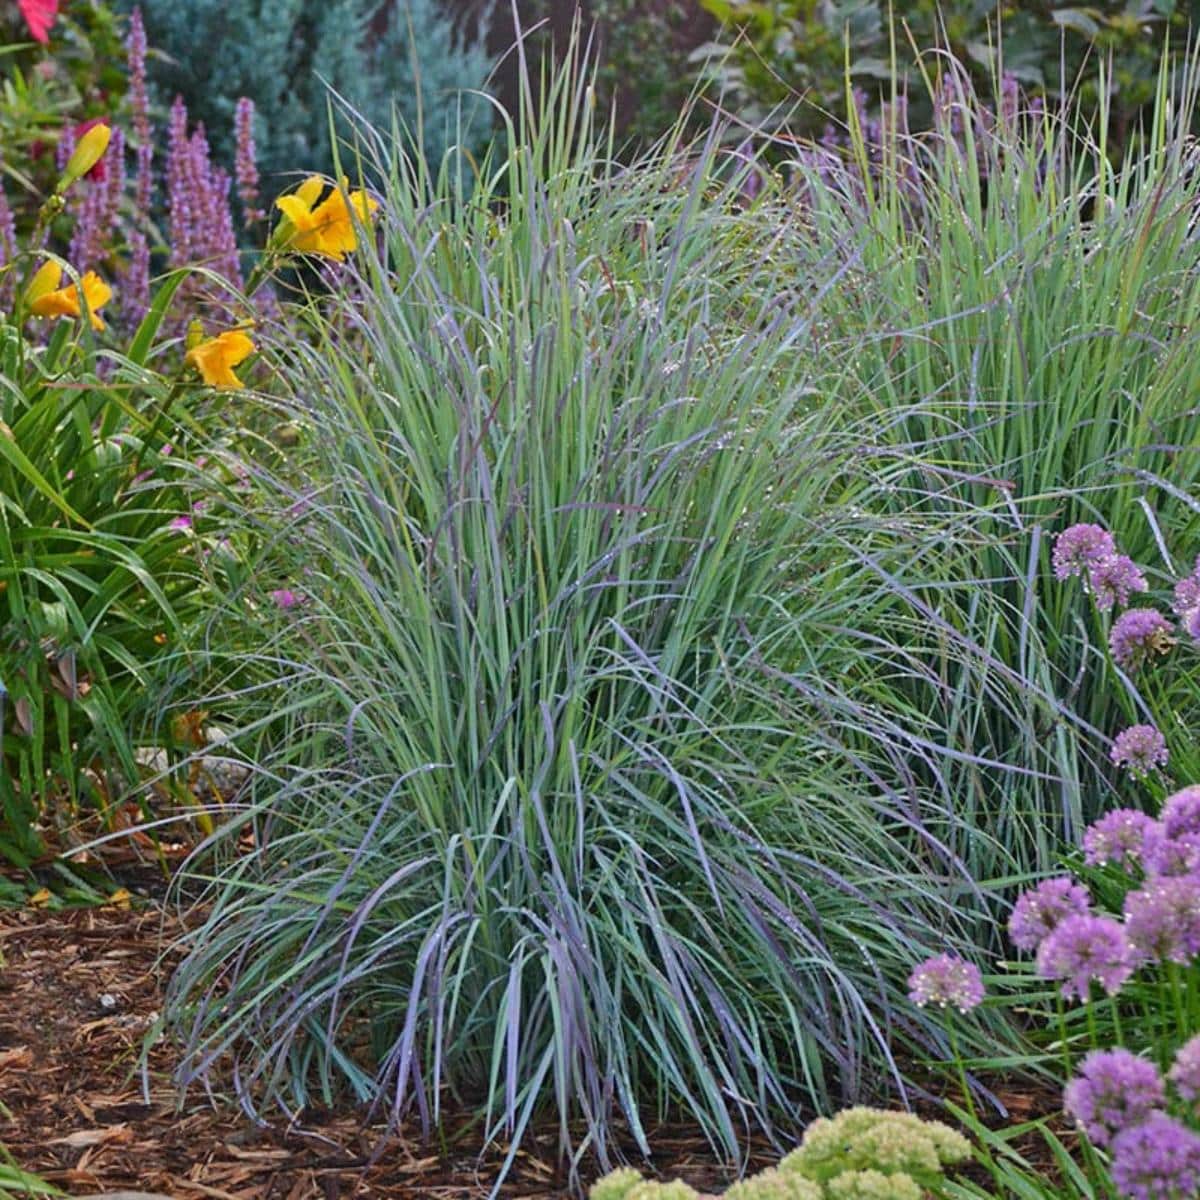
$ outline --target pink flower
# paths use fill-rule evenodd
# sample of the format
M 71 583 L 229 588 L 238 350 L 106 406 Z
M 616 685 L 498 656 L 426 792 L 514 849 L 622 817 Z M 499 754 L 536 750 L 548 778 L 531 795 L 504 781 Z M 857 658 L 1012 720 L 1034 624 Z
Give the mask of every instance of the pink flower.
M 49 42 L 49 31 L 58 16 L 58 0 L 17 0 L 18 6 L 32 37 L 43 45 Z
M 287 588 L 274 590 L 270 594 L 272 599 L 279 609 L 286 611 L 301 605 L 304 601 L 303 595 Z
M 980 971 L 976 965 L 953 955 L 945 954 L 926 960 L 914 969 L 909 978 L 909 998 L 920 1008 L 932 1003 L 943 1008 L 951 1005 L 965 1014 L 983 1002 L 985 991 Z
M 1165 766 L 1169 759 L 1168 749 L 1161 733 L 1153 725 L 1137 724 L 1119 732 L 1114 740 L 1110 753 L 1110 759 L 1116 766 L 1125 766 L 1136 778 L 1143 778 L 1152 774 L 1156 768 Z

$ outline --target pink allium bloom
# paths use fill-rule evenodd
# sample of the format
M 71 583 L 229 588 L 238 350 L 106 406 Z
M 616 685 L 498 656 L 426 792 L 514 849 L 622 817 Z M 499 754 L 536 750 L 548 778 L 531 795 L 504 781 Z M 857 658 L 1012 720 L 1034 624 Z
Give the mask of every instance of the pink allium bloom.
M 1188 963 L 1200 950 L 1200 881 L 1187 877 L 1158 877 L 1147 882 L 1142 889 L 1129 893 L 1124 901 L 1125 930 L 1129 941 L 1142 959 Z
M 1128 669 L 1136 669 L 1153 656 L 1166 654 L 1174 644 L 1171 625 L 1163 615 L 1153 609 L 1135 608 L 1127 611 L 1114 623 L 1110 635 L 1110 647 L 1114 660 L 1120 665 Z
M 920 1008 L 932 1003 L 943 1008 L 951 1006 L 965 1013 L 977 1007 L 984 999 L 985 991 L 979 968 L 974 964 L 952 955 L 944 954 L 929 959 L 917 966 L 910 975 L 908 982 L 910 1000 Z
M 1058 877 L 1045 880 L 1019 897 L 1014 906 L 1008 925 L 1009 932 L 1014 945 L 1023 950 L 1032 950 L 1068 916 L 1086 914 L 1090 908 L 1091 898 L 1086 888 L 1069 877 Z
M 275 590 L 270 593 L 272 600 L 282 610 L 286 611 L 296 607 L 303 603 L 303 596 L 299 593 L 285 588 Z
M 1078 1076 L 1067 1085 L 1064 1094 L 1064 1109 L 1084 1130 L 1094 1144 L 1103 1146 L 1108 1144 L 1114 1134 L 1140 1122 L 1166 1102 L 1165 1088 L 1156 1066 L 1123 1048 L 1110 1051 L 1093 1051 L 1082 1060 Z
M 174 531 L 183 532 L 191 531 L 193 524 L 192 517 L 188 515 L 182 515 L 172 519 L 169 524 L 169 528 Z
M 1136 777 L 1146 777 L 1153 773 L 1155 769 L 1166 765 L 1170 757 L 1162 734 L 1152 725 L 1138 724 L 1121 731 L 1114 740 L 1109 759 L 1116 765 L 1126 767 Z
M 1113 1140 L 1111 1173 L 1114 1182 L 1122 1195 L 1133 1200 L 1182 1200 L 1200 1195 L 1200 1137 L 1181 1123 L 1161 1112 L 1154 1112 L 1144 1121 L 1121 1131 Z
M 1191 1038 L 1177 1053 L 1173 1064 L 1167 1076 L 1180 1098 L 1186 1101 L 1194 1101 L 1200 1098 L 1200 1034 Z
M 1116 555 L 1115 544 L 1111 535 L 1101 527 L 1094 524 L 1078 523 L 1061 532 L 1056 539 L 1052 555 L 1052 563 L 1056 577 L 1061 580 L 1083 574 L 1104 559 Z
M 1074 915 L 1066 918 L 1043 940 L 1038 950 L 1036 964 L 1038 973 L 1042 978 L 1062 981 L 1061 992 L 1067 999 L 1077 995 L 1082 1001 L 1088 998 L 1091 980 L 1098 981 L 1109 995 L 1115 995 L 1133 973 L 1135 955 L 1120 924 L 1107 916 Z
M 1164 803 L 1160 819 L 1166 834 L 1172 838 L 1187 834 L 1200 834 L 1200 785 L 1191 785 L 1172 794 Z
M 1126 555 L 1112 555 L 1101 560 L 1089 568 L 1088 581 L 1098 609 L 1106 611 L 1117 605 L 1126 606 L 1132 593 L 1146 591 L 1148 586 L 1144 577 L 1132 560 Z
M 1147 814 L 1137 810 L 1123 808 L 1107 813 L 1095 822 L 1084 832 L 1083 843 L 1085 862 L 1090 865 L 1101 866 L 1112 863 L 1125 869 L 1141 861 L 1147 833 L 1158 824 Z

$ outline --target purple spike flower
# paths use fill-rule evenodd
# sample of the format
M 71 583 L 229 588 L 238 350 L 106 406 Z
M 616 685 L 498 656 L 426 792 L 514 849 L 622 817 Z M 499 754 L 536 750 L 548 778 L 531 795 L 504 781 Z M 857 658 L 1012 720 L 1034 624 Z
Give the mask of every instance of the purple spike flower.
M 1061 580 L 1084 574 L 1101 561 L 1116 554 L 1115 544 L 1111 535 L 1099 525 L 1078 522 L 1057 535 L 1052 555 L 1052 563 L 1056 577 Z
M 1084 833 L 1083 844 L 1085 862 L 1094 867 L 1112 863 L 1126 869 L 1141 861 L 1148 832 L 1158 824 L 1147 814 L 1137 810 L 1123 808 L 1109 812 L 1092 824 Z
M 259 192 L 259 181 L 254 134 L 255 105 L 248 97 L 240 97 L 236 103 L 235 116 L 236 149 L 235 162 L 235 172 L 238 194 L 242 206 L 243 222 L 247 227 L 264 218 L 265 214 L 258 206 Z
M 1113 1140 L 1111 1170 L 1113 1181 L 1123 1196 L 1136 1200 L 1180 1200 L 1200 1194 L 1200 1137 L 1178 1121 L 1161 1112 L 1154 1112 L 1144 1121 L 1121 1131 Z
M 1036 962 L 1037 971 L 1042 978 L 1062 981 L 1061 992 L 1068 999 L 1074 995 L 1086 1001 L 1092 980 L 1098 981 L 1109 995 L 1115 995 L 1133 973 L 1134 954 L 1119 923 L 1107 916 L 1075 915 L 1066 918 L 1043 940 L 1038 950 Z
M 1114 623 L 1110 635 L 1110 649 L 1115 661 L 1128 670 L 1135 670 L 1156 655 L 1165 655 L 1174 644 L 1171 624 L 1155 609 L 1135 608 L 1127 611 Z
M 8 203 L 3 187 L 0 185 L 0 267 L 7 265 L 15 258 L 17 251 L 15 220 L 14 215 Z M 12 271 L 0 276 L 0 307 L 7 307 L 11 303 L 12 283 Z
M 1193 1037 L 1180 1048 L 1168 1073 L 1168 1077 L 1180 1098 L 1189 1102 L 1200 1099 L 1200 1034 Z
M 177 96 L 170 110 L 168 129 L 167 174 L 169 225 L 172 265 L 178 266 L 192 261 L 195 241 L 195 214 L 193 210 L 193 187 L 189 140 L 187 134 L 187 111 L 181 96 Z
M 1127 894 L 1124 904 L 1126 936 L 1143 959 L 1187 963 L 1200 951 L 1200 881 L 1187 877 L 1158 877 L 1147 882 L 1143 888 Z
M 1138 724 L 1121 731 L 1114 740 L 1109 759 L 1117 766 L 1125 766 L 1135 777 L 1142 778 L 1149 776 L 1159 767 L 1165 766 L 1170 758 L 1163 735 L 1152 725 Z
M 1086 1133 L 1094 1144 L 1104 1146 L 1120 1131 L 1140 1122 L 1165 1103 L 1165 1088 L 1156 1066 L 1123 1048 L 1110 1051 L 1093 1051 L 1082 1060 L 1078 1076 L 1067 1085 L 1064 1094 L 1064 1109 Z
M 1146 580 L 1132 559 L 1125 555 L 1110 555 L 1090 567 L 1088 573 L 1088 583 L 1098 609 L 1106 612 L 1116 605 L 1125 606 L 1133 593 L 1145 592 L 1147 588 Z
M 150 303 L 150 251 L 147 239 L 141 231 L 134 231 L 130 236 L 130 260 L 122 295 L 123 304 L 132 321 L 140 322 L 145 315 Z
M 1068 916 L 1087 914 L 1090 908 L 1091 898 L 1086 888 L 1069 877 L 1058 877 L 1044 880 L 1034 888 L 1023 893 L 1016 901 L 1008 925 L 1009 932 L 1014 945 L 1023 950 L 1032 950 Z
M 913 970 L 908 981 L 910 1000 L 920 1008 L 933 1003 L 942 1008 L 953 1006 L 963 1013 L 970 1011 L 983 1002 L 985 991 L 979 968 L 974 964 L 953 955 L 943 954 L 924 961 Z

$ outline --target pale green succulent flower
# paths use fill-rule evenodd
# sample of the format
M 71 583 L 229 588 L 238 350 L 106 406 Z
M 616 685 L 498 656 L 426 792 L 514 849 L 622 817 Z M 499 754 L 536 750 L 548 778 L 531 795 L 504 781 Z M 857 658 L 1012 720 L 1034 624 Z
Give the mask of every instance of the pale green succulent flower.
M 910 1175 L 903 1173 L 889 1175 L 874 1169 L 844 1173 L 829 1181 L 824 1188 L 827 1200 L 922 1200 L 923 1190 Z
M 631 1167 L 622 1167 L 611 1172 L 594 1183 L 589 1190 L 589 1200 L 626 1200 L 633 1188 L 644 1182 L 640 1172 Z
M 724 1200 L 824 1200 L 823 1193 L 820 1185 L 795 1173 L 786 1173 L 775 1168 L 771 1168 L 734 1185 L 724 1193 Z

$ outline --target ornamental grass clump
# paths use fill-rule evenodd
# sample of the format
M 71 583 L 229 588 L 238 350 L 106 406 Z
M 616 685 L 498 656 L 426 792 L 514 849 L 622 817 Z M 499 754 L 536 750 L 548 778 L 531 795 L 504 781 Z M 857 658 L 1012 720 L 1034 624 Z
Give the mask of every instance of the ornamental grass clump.
M 169 991 L 168 1024 L 183 1043 L 182 1082 L 199 1082 L 232 1060 L 244 1104 L 263 1115 L 349 1094 L 385 1121 L 411 1114 L 430 1131 L 450 1105 L 478 1108 L 485 1138 L 516 1146 L 535 1116 L 557 1121 L 563 1154 L 607 1156 L 619 1128 L 649 1155 L 648 1119 L 680 1111 L 730 1158 L 748 1128 L 793 1129 L 803 1102 L 825 1111 L 888 1087 L 908 1096 L 904 1045 L 924 1055 L 941 1037 L 934 1014 L 892 1021 L 910 962 L 932 946 L 966 948 L 983 918 L 966 864 L 945 842 L 967 843 L 941 764 L 988 757 L 932 741 L 888 681 L 924 667 L 882 637 L 909 601 L 886 580 L 899 561 L 942 554 L 945 531 L 872 517 L 875 478 L 859 474 L 860 430 L 848 434 L 835 397 L 812 387 L 815 290 L 839 285 L 839 261 L 797 274 L 808 253 L 803 231 L 780 214 L 749 213 L 717 142 L 669 143 L 633 167 L 617 167 L 593 127 L 587 81 L 564 73 L 540 113 L 530 99 L 508 129 L 508 150 L 478 168 L 450 159 L 437 175 L 386 137 L 363 133 L 382 188 L 374 231 L 311 310 L 305 337 L 258 331 L 303 440 L 286 478 L 255 471 L 244 521 L 265 534 L 255 589 L 231 595 L 223 618 L 257 654 L 213 658 L 230 686 L 210 699 L 256 764 L 249 812 L 222 831 L 204 889 L 213 905 Z M 323 200 L 315 190 L 286 216 L 295 231 Z M 1004 1026 L 984 1014 L 979 1028 L 1003 1044 Z

